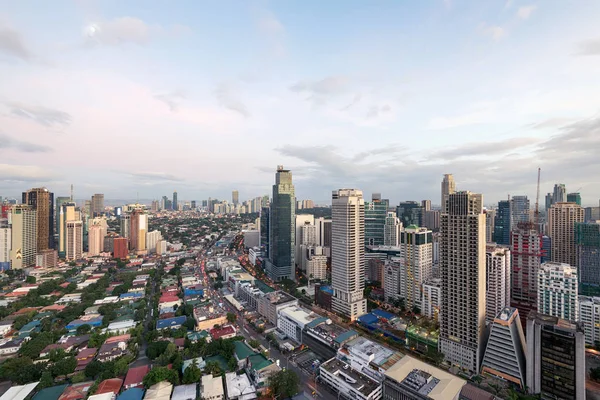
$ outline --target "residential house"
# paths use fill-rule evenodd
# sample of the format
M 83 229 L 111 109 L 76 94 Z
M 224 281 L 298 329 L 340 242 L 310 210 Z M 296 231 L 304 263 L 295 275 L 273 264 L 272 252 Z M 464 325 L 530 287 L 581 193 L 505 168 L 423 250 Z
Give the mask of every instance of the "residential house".
M 88 381 L 90 382 L 85 382 L 71 385 L 66 388 L 63 393 L 59 396 L 58 400 L 82 400 L 87 398 L 89 389 L 93 385 L 94 381 Z
M 101 362 L 105 362 L 114 360 L 128 353 L 127 348 L 127 342 L 123 341 L 118 341 L 120 342 L 105 343 L 101 346 L 96 359 Z
M 76 357 L 77 365 L 75 370 L 76 372 L 83 371 L 88 364 L 93 361 L 95 356 L 97 352 L 97 348 L 85 348 L 80 350 Z
M 143 388 L 143 379 L 146 374 L 150 371 L 150 365 L 145 365 L 139 367 L 129 368 L 123 385 L 123 389 L 127 390 L 133 388 Z
M 98 388 L 94 394 L 98 394 L 109 393 L 118 394 L 123 384 L 123 379 L 117 378 L 113 378 L 111 379 L 107 379 L 103 381 L 99 384 Z

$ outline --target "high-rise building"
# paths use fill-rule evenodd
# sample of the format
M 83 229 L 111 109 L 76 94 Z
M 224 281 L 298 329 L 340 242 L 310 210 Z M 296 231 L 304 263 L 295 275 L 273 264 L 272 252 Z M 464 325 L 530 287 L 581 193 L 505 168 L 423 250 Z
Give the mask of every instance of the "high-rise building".
M 551 193 L 547 193 L 547 194 L 545 197 L 545 207 L 546 213 L 554 203 L 553 198 L 553 194 Z
M 104 239 L 107 234 L 107 230 L 108 226 L 105 218 L 97 217 L 90 221 L 90 225 L 88 231 L 88 256 L 92 257 L 97 256 L 103 251 L 104 245 Z
M 191 203 L 191 209 L 194 211 L 196 211 L 197 206 L 197 202 L 194 200 L 192 200 Z
M 440 226 L 440 214 L 441 214 L 439 210 L 424 210 L 423 213 L 423 226 L 433 231 L 438 231 Z
M 54 222 L 55 218 L 54 211 L 54 195 L 46 188 L 34 188 L 22 193 L 22 203 L 31 206 L 36 211 L 37 231 L 37 250 L 54 249 Z
M 404 202 L 400 202 L 396 209 L 396 213 L 401 222 L 405 227 L 411 225 L 422 226 L 423 209 L 419 203 L 415 201 L 406 201 Z
M 587 222 L 593 222 L 599 220 L 600 220 L 600 207 L 588 207 L 584 208 L 584 221 Z
M 120 235 L 128 241 L 128 248 L 130 248 L 131 225 L 131 214 L 129 213 L 122 213 L 119 220 L 120 224 L 120 232 L 119 230 Z
M 498 244 L 505 245 L 510 245 L 510 234 L 512 226 L 511 217 L 512 216 L 511 209 L 511 204 L 509 200 L 498 201 L 498 207 L 496 211 L 495 221 L 494 226 L 494 242 Z
M 441 221 L 440 252 L 440 273 L 442 281 L 442 320 L 440 326 L 440 350 L 451 364 L 460 366 L 473 373 L 479 373 L 482 354 L 482 343 L 485 320 L 485 302 L 486 298 L 485 287 L 486 278 L 485 217 L 483 213 L 483 199 L 481 194 L 464 191 L 448 195 L 447 213 L 442 214 Z
M 400 270 L 400 296 L 404 298 L 407 309 L 417 308 L 421 309 L 422 303 L 421 294 L 422 284 L 431 277 L 433 260 L 432 255 L 432 231 L 412 225 L 405 228 L 400 232 L 400 242 L 401 254 L 404 264 Z
M 577 257 L 577 267 L 579 274 L 580 282 L 585 286 L 592 285 L 596 286 L 600 285 L 600 222 L 578 223 L 575 223 L 575 238 Z
M 114 238 L 113 245 L 113 257 L 116 258 L 122 259 L 126 259 L 128 255 L 128 246 L 129 246 L 127 238 L 121 237 L 117 237 L 119 238 Z
M 572 193 L 568 193 L 567 196 L 567 202 L 571 202 L 575 203 L 580 206 L 581 206 L 581 195 L 579 192 L 576 192 Z
M 9 220 L 11 227 L 11 249 L 10 253 L 11 269 L 21 269 L 35 265 L 35 260 L 37 252 L 37 226 L 37 213 L 31 206 L 25 205 L 13 205 L 9 216 Z
M 178 200 L 177 193 L 178 192 L 174 191 L 172 197 L 172 210 L 178 211 L 176 210 L 180 209 L 178 207 Z
M 159 230 L 155 230 L 146 233 L 146 244 L 148 252 L 156 252 L 156 248 L 157 244 L 162 238 L 161 232 Z
M 567 199 L 566 188 L 564 184 L 557 183 L 554 187 L 552 198 L 552 205 L 557 204 L 555 203 L 567 202 Z
M 130 217 L 130 249 L 135 252 L 139 253 L 143 253 L 147 251 L 146 240 L 146 235 L 148 228 L 148 216 L 145 211 L 141 208 L 136 208 L 131 212 Z
M 376 246 L 384 244 L 384 234 L 388 205 L 387 201 L 377 200 L 369 202 L 365 202 L 365 246 Z
M 534 227 L 531 223 L 519 224 L 516 229 L 511 232 L 511 255 L 512 259 L 511 286 L 511 306 L 518 309 L 522 325 L 526 324 L 527 317 L 530 311 L 537 311 L 537 288 L 538 272 L 542 262 L 542 236 Z
M 10 254 L 12 246 L 12 231 L 7 223 L 2 222 L 0 225 L 0 271 L 4 271 L 10 269 Z
M 391 303 L 400 298 L 400 271 L 404 262 L 401 258 L 397 257 L 392 257 L 391 259 L 387 259 L 384 261 L 383 274 L 384 275 L 383 282 L 385 301 Z
M 91 215 L 95 217 L 100 215 L 104 213 L 104 194 L 94 194 L 91 199 Z
M 260 214 L 260 246 L 263 248 L 264 254 L 269 254 L 269 219 L 270 211 L 269 207 L 262 207 Z
M 555 262 L 566 263 L 576 267 L 577 264 L 577 251 L 575 243 L 575 223 L 584 221 L 584 212 L 582 207 L 574 203 L 556 202 L 550 209 L 548 213 L 548 234 L 551 239 L 551 260 Z
M 168 209 L 168 202 L 169 200 L 167 196 L 162 196 L 161 205 L 161 209 L 164 210 Z
M 239 203 L 239 192 L 237 190 L 233 190 L 232 193 L 232 201 L 233 205 L 238 205 Z
M 352 321 L 366 313 L 366 299 L 364 299 L 363 291 L 365 286 L 364 229 L 364 201 L 362 191 L 354 189 L 340 189 L 332 193 L 332 287 L 334 292 L 332 300 L 332 309 L 336 312 L 346 316 Z
M 600 297 L 579 296 L 579 320 L 583 325 L 585 332 L 585 339 L 586 345 L 600 347 Z
M 447 210 L 447 205 L 446 205 L 449 195 L 455 193 L 456 189 L 456 185 L 452 174 L 445 174 L 441 186 L 441 212 L 446 214 Z
M 400 238 L 400 233 L 402 226 L 399 219 L 394 212 L 388 212 L 385 220 L 384 235 L 384 241 L 383 245 L 388 246 L 398 246 Z
M 67 221 L 81 220 L 81 214 L 78 210 L 74 202 L 69 201 L 67 202 L 62 202 L 59 210 L 58 229 L 59 234 L 58 239 L 58 253 L 59 257 L 66 257 L 67 238 L 66 231 Z
M 152 200 L 151 205 L 151 210 L 152 212 L 156 212 L 159 211 L 159 207 L 160 208 L 158 200 Z
M 486 209 L 484 211 L 486 218 L 486 243 L 490 243 L 494 242 L 495 219 L 496 215 L 496 211 L 492 209 Z
M 511 229 L 517 226 L 518 223 L 525 223 L 530 221 L 530 202 L 527 196 L 513 196 L 510 201 L 511 201 Z
M 55 220 L 54 224 L 55 230 L 56 235 L 60 238 L 60 213 L 62 205 L 63 204 L 71 201 L 70 197 L 69 197 L 60 196 L 55 199 L 55 209 L 54 207 L 55 214 Z
M 440 311 L 441 289 L 441 278 L 431 278 L 423 284 L 423 290 L 422 301 L 421 314 L 431 319 L 440 319 Z
M 295 214 L 295 223 L 294 227 L 295 231 L 295 245 L 294 254 L 296 255 L 300 253 L 300 247 L 303 243 L 302 230 L 305 225 L 312 225 L 314 228 L 314 215 L 310 214 Z M 300 265 L 301 259 L 298 255 L 295 259 L 296 266 Z
M 533 394 L 541 394 L 542 399 L 557 399 L 584 400 L 586 396 L 585 389 L 586 372 L 585 359 L 585 345 L 584 330 L 581 324 L 538 313 L 532 311 L 528 316 L 527 325 L 526 381 L 529 392 Z
M 511 287 L 511 260 L 510 251 L 508 248 L 489 243 L 486 247 L 486 320 L 491 323 L 499 314 L 504 308 L 510 305 Z
M 551 262 L 543 263 L 538 272 L 538 301 L 537 308 L 539 313 L 564 319 L 577 321 L 579 309 L 578 296 L 578 278 L 576 269 L 567 264 Z
M 290 170 L 286 170 L 281 164 L 277 168 L 275 183 L 273 189 L 272 201 L 270 205 L 269 230 L 269 259 L 266 263 L 266 267 L 267 275 L 274 281 L 279 281 L 285 279 L 295 280 L 295 189 L 292 180 L 292 174 Z
M 83 255 L 83 223 L 80 219 L 79 221 L 66 221 L 66 253 L 65 258 L 70 261 L 77 260 L 81 259 Z
M 523 389 L 526 385 L 526 361 L 525 356 L 526 346 L 524 334 L 518 310 L 516 308 L 504 307 L 492 320 L 489 339 L 488 340 L 482 363 L 482 373 L 491 375 L 503 380 L 510 381 Z
M 431 209 L 431 200 L 422 200 L 421 202 L 421 206 L 423 209 L 423 211 L 430 211 Z

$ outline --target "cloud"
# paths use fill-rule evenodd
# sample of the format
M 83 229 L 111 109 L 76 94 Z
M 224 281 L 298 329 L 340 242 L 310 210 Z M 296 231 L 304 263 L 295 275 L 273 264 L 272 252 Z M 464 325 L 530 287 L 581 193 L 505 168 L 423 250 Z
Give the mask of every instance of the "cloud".
M 569 123 L 574 122 L 574 119 L 572 118 L 554 117 L 556 118 L 550 118 L 541 122 L 529 125 L 532 129 L 549 129 L 561 127 L 566 125 Z
M 346 111 L 352 107 L 360 102 L 362 98 L 362 94 L 360 93 L 356 93 L 358 94 L 355 94 L 351 102 L 345 106 L 340 109 L 340 111 Z
M 168 181 L 179 182 L 183 181 L 183 179 L 168 173 L 160 172 L 151 172 L 147 171 L 145 172 L 128 172 L 128 175 L 133 178 L 140 178 L 149 180 Z
M 318 80 L 310 80 L 300 81 L 290 87 L 291 92 L 308 94 L 306 100 L 312 102 L 315 106 L 325 104 L 333 97 L 346 93 L 350 87 L 350 80 L 344 76 L 331 76 Z M 358 102 L 356 94 L 350 105 L 357 104 Z
M 183 25 L 174 25 L 168 28 L 158 25 L 150 25 L 138 18 L 132 17 L 120 17 L 111 20 L 92 23 L 85 27 L 84 34 L 85 43 L 89 46 L 97 45 L 116 46 L 128 43 L 132 43 L 140 45 L 144 45 L 155 36 L 178 35 L 189 32 L 190 28 Z
M 470 125 L 473 125 L 487 122 L 490 116 L 489 112 L 482 110 L 478 111 L 473 111 L 451 117 L 434 117 L 428 122 L 427 129 L 436 130 L 447 129 Z
M 583 41 L 578 44 L 578 50 L 575 54 L 585 56 L 588 55 L 600 55 L 600 39 L 592 39 Z
M 12 56 L 20 59 L 24 61 L 30 61 L 32 58 L 32 54 L 26 45 L 21 35 L 18 31 L 12 29 L 6 26 L 0 26 L 0 51 Z
M 382 113 L 383 114 L 391 112 L 391 107 L 389 104 L 385 104 L 381 106 L 378 106 L 378 105 L 370 107 L 367 113 L 366 117 L 370 119 L 379 117 Z
M 457 147 L 438 151 L 431 154 L 431 159 L 444 160 L 452 160 L 463 157 L 469 157 L 473 156 L 486 157 L 492 155 L 499 155 L 515 151 L 523 147 L 531 146 L 540 142 L 540 139 L 531 137 L 520 137 L 518 138 L 512 138 L 501 141 L 493 142 L 471 143 Z
M 16 102 L 10 102 L 3 102 L 8 108 L 11 114 L 18 117 L 30 120 L 47 127 L 50 127 L 59 125 L 66 126 L 70 124 L 72 120 L 71 115 L 65 112 L 41 106 L 27 104 Z
M 285 45 L 284 40 L 285 30 L 284 26 L 276 16 L 271 11 L 265 11 L 257 22 L 258 29 L 267 39 L 270 45 L 272 54 L 279 57 L 285 55 Z
M 229 85 L 225 83 L 220 83 L 215 90 L 214 94 L 218 101 L 221 106 L 228 109 L 236 112 L 246 118 L 250 117 L 251 115 L 247 107 L 242 101 L 238 99 L 233 91 Z
M 517 17 L 524 20 L 529 18 L 533 12 L 537 9 L 537 6 L 533 5 L 529 5 L 527 6 L 522 6 L 518 8 L 517 13 Z
M 409 151 L 406 147 L 395 144 L 391 144 L 384 147 L 372 149 L 355 154 L 351 159 L 356 162 L 362 161 L 369 157 L 374 156 L 383 156 L 387 155 L 392 156 L 397 156 L 403 154 L 405 154 Z
M 182 92 L 176 91 L 170 93 L 162 94 L 158 94 L 153 96 L 156 100 L 160 101 L 167 105 L 172 112 L 176 112 L 179 108 L 181 101 L 187 97 Z
M 0 149 L 2 148 L 6 149 L 11 148 L 21 151 L 29 153 L 44 152 L 49 152 L 53 149 L 47 146 L 46 146 L 28 142 L 15 139 L 4 134 L 0 134 Z
M 484 24 L 481 25 L 481 30 L 484 35 L 489 36 L 495 41 L 499 41 L 500 40 L 504 37 L 506 36 L 507 32 L 505 29 L 499 26 L 491 26 Z
M 35 182 L 48 181 L 52 179 L 53 175 L 46 169 L 38 166 L 22 165 L 0 164 L 0 181 L 11 182 Z

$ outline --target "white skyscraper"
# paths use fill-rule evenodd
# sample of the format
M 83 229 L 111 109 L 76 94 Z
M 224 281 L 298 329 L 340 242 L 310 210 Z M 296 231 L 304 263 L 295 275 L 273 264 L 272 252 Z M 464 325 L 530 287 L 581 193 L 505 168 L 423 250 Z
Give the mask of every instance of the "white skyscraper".
M 340 189 L 332 193 L 332 286 L 334 293 L 332 300 L 332 310 L 346 316 L 351 320 L 355 320 L 360 316 L 366 313 L 366 301 L 363 295 L 365 285 L 364 230 L 364 201 L 362 191 L 354 189 Z
M 23 205 L 14 205 L 11 209 L 9 216 L 9 222 L 11 225 L 11 250 L 10 255 L 11 265 L 11 269 L 20 269 L 33 266 L 35 265 L 38 241 L 37 240 L 37 213 L 31 206 Z
M 449 195 L 455 193 L 456 189 L 456 185 L 452 174 L 445 174 L 441 186 L 441 207 L 442 213 L 447 212 L 446 204 Z
M 567 264 L 551 262 L 543 263 L 538 272 L 538 311 L 539 313 L 567 320 L 578 321 L 579 306 L 578 295 L 578 277 L 576 269 Z
M 399 242 L 400 233 L 402 226 L 402 224 L 397 216 L 395 212 L 388 212 L 386 217 L 384 231 L 384 246 L 398 246 Z
M 96 256 L 103 252 L 104 244 L 104 238 L 107 234 L 107 222 L 105 218 L 98 217 L 89 221 L 88 236 L 88 256 Z
M 486 278 L 485 235 L 485 216 L 482 212 L 483 199 L 481 194 L 464 191 L 448 195 L 447 213 L 442 214 L 441 221 L 440 254 L 440 273 L 442 281 L 442 290 L 441 307 L 442 319 L 440 325 L 440 350 L 451 364 L 460 366 L 472 373 L 479 373 L 482 356 L 482 343 L 485 321 L 485 286 Z
M 579 320 L 584 326 L 586 344 L 594 346 L 600 341 L 600 297 L 579 296 Z
M 555 262 L 562 263 L 566 263 L 572 266 L 577 266 L 577 249 L 575 241 L 575 223 L 579 223 L 584 222 L 584 209 L 575 203 L 561 202 L 555 202 L 548 211 L 548 235 L 551 239 L 551 250 L 550 259 Z
M 510 305 L 511 285 L 511 254 L 508 248 L 490 244 L 486 245 L 486 267 L 487 271 L 486 290 L 486 320 L 491 323 L 503 309 Z
M 12 235 L 11 228 L 7 226 L 2 226 L 0 229 L 0 266 L 10 266 L 10 256 Z
M 74 260 L 78 260 L 82 258 L 83 252 L 83 221 L 67 221 L 66 226 L 66 259 L 70 261 Z
M 421 294 L 422 284 L 431 277 L 433 260 L 432 254 L 433 248 L 432 241 L 433 237 L 432 231 L 425 228 L 420 228 L 416 226 L 409 226 L 400 231 L 400 243 L 401 253 L 404 263 L 400 271 L 400 297 L 404 298 L 408 310 L 414 307 L 421 308 L 422 304 L 422 298 Z
M 160 231 L 159 230 L 155 230 L 153 231 L 147 232 L 146 237 L 146 244 L 148 252 L 152 252 L 152 253 L 157 251 L 157 243 L 162 240 L 162 236 Z

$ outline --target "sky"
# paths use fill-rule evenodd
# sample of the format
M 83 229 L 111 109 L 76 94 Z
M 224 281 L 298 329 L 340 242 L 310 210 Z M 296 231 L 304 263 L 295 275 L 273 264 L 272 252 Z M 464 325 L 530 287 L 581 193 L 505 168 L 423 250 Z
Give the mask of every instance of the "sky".
M 231 190 L 239 190 L 241 200 L 271 193 L 277 164 L 293 171 L 297 198 L 329 203 L 332 189 L 347 187 L 362 189 L 367 199 L 376 191 L 392 201 L 431 199 L 434 205 L 440 203 L 440 185 L 444 173 L 453 173 L 459 189 L 482 193 L 486 204 L 524 193 L 535 202 L 537 169 L 541 168 L 541 199 L 558 182 L 567 184 L 567 191 L 580 191 L 585 205 L 597 205 L 600 198 L 600 11 L 599 1 L 466 1 L 454 0 L 404 1 L 396 0 L 214 1 L 90 0 L 18 1 L 0 0 L 0 195 L 16 197 L 29 187 L 46 186 L 57 195 L 67 195 L 73 183 L 76 199 L 103 192 L 107 199 L 158 199 L 177 190 L 180 200 L 200 200 L 210 197 L 231 200 Z

